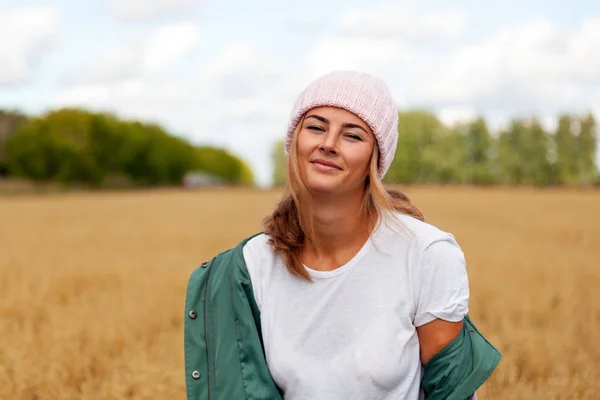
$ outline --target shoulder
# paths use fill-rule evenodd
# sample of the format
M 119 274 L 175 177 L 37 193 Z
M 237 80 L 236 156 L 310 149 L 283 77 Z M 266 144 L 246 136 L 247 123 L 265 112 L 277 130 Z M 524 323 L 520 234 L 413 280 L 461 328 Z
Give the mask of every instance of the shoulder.
M 437 243 L 448 243 L 454 246 L 459 247 L 455 237 L 452 233 L 444 230 L 429 222 L 420 220 L 411 216 L 397 212 L 393 212 L 390 216 L 388 223 L 393 227 L 386 230 L 389 232 L 394 232 L 394 236 L 402 236 L 395 238 L 411 245 L 409 246 L 420 254 L 428 250 L 433 245 Z
M 268 257 L 273 256 L 274 253 L 269 243 L 270 238 L 266 233 L 261 233 L 252 237 L 243 244 L 243 254 L 246 261 L 255 259 Z
M 430 223 L 421 221 L 413 217 L 402 215 L 399 219 L 412 235 L 412 246 L 415 257 L 411 269 L 414 300 L 416 307 L 413 322 L 415 326 L 419 327 L 436 319 L 440 319 L 451 322 L 457 322 L 463 319 L 468 312 L 469 286 L 465 255 L 453 234 Z
M 263 277 L 271 272 L 280 262 L 280 258 L 272 248 L 269 242 L 270 238 L 267 234 L 261 233 L 248 240 L 243 246 L 243 258 L 247 268 L 253 280 Z

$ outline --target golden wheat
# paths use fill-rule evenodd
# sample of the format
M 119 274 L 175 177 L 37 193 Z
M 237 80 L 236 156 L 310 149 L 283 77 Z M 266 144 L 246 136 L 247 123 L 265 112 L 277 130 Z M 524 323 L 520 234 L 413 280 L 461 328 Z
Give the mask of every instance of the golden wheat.
M 278 191 L 225 190 L 157 191 L 128 193 L 68 194 L 0 197 L 0 399 L 181 399 L 185 398 L 182 328 L 185 289 L 190 272 L 203 261 L 260 229 L 260 221 L 281 195 Z M 509 189 L 436 188 L 409 188 L 405 190 L 432 223 L 455 234 L 467 257 L 471 288 L 470 314 L 480 329 L 503 353 L 502 363 L 480 392 L 483 399 L 594 399 L 600 392 L 600 341 L 600 191 Z

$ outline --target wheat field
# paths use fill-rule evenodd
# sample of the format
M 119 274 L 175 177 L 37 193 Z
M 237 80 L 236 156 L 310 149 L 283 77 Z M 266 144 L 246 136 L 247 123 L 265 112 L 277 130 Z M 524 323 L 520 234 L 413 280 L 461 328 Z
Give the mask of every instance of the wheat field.
M 0 399 L 51 400 L 76 399 L 184 399 L 183 344 L 184 295 L 189 274 L 198 264 L 261 229 L 260 221 L 278 200 L 281 192 L 237 189 L 217 189 L 196 191 L 170 190 L 110 193 L 76 193 L 41 196 L 13 196 L 0 198 Z M 481 399 L 600 399 L 600 191 L 410 187 L 404 190 L 432 223 L 454 234 L 466 253 L 471 289 L 470 314 L 481 331 L 503 354 L 501 365 L 479 391 Z

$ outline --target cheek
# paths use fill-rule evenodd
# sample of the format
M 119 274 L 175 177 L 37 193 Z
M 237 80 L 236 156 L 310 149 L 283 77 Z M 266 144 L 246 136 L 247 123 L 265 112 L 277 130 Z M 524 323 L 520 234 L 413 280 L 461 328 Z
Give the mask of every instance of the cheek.
M 371 158 L 372 150 L 369 146 L 362 146 L 352 149 L 353 151 L 348 152 L 348 162 L 357 173 L 359 172 L 362 173 L 369 170 L 370 162 Z
M 300 174 L 304 178 L 306 171 L 306 161 L 311 158 L 314 147 L 311 140 L 310 135 L 300 132 L 297 139 L 296 146 L 296 159 Z
M 318 144 L 315 138 L 316 135 L 311 135 L 310 132 L 301 131 L 298 135 L 296 146 L 297 146 L 297 152 L 299 157 L 308 157 L 314 150 Z

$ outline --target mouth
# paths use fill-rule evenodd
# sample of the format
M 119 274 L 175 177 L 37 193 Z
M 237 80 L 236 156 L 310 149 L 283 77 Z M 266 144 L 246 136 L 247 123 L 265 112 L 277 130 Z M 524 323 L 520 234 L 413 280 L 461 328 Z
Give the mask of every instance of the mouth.
M 326 172 L 331 171 L 342 170 L 342 168 L 337 164 L 333 162 L 321 159 L 318 159 L 311 162 L 318 169 Z

